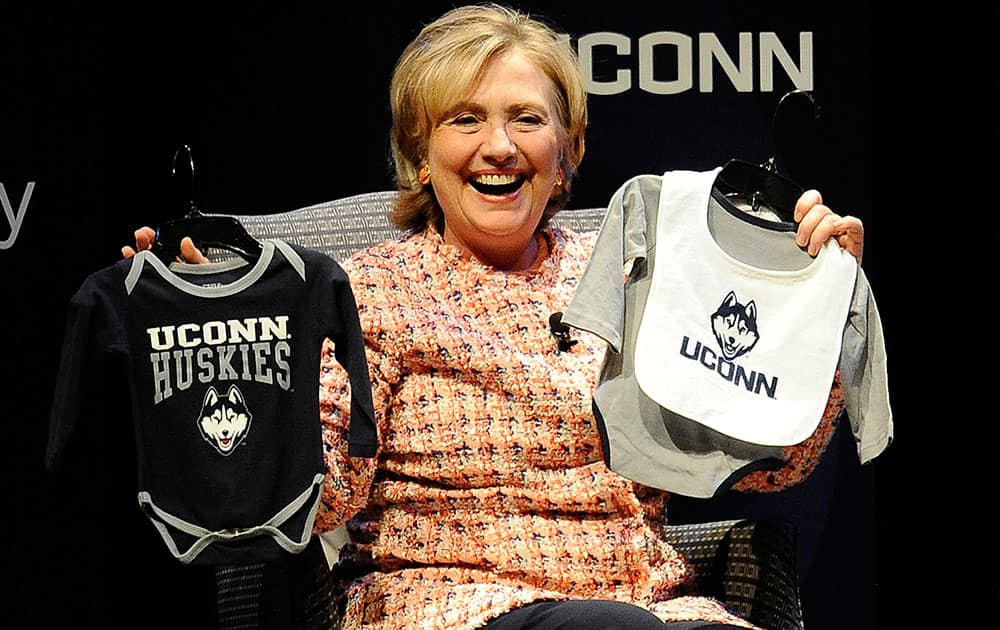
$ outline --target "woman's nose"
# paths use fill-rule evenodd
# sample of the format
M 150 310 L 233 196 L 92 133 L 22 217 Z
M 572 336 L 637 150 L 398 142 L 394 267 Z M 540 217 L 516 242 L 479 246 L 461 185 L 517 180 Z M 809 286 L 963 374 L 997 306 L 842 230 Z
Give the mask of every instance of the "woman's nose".
M 497 158 L 508 158 L 516 154 L 517 148 L 509 133 L 505 123 L 490 125 L 486 140 L 484 144 L 484 152 L 489 156 Z

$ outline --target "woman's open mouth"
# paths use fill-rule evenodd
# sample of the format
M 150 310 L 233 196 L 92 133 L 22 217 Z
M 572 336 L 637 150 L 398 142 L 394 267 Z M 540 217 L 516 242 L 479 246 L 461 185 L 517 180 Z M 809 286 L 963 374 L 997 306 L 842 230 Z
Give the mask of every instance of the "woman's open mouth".
M 515 192 L 523 185 L 525 178 L 520 175 L 511 175 L 489 174 L 476 176 L 470 180 L 470 184 L 480 193 L 488 195 L 506 195 Z

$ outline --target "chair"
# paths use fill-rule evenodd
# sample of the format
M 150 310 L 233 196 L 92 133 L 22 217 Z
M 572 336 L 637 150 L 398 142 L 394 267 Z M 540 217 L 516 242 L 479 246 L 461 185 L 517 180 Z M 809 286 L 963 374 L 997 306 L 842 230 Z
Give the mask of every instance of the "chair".
M 695 592 L 716 597 L 742 617 L 768 630 L 803 630 L 803 621 L 797 574 L 795 529 L 791 522 L 734 520 L 680 525 L 663 523 L 664 536 L 691 562 L 695 572 Z M 332 628 L 337 626 L 332 578 L 317 540 L 305 552 L 280 563 L 219 567 L 216 574 L 219 627 L 228 630 L 259 628 Z M 278 238 L 324 252 L 339 261 L 361 248 L 399 235 L 387 218 L 396 195 L 395 191 L 381 191 L 356 195 L 286 212 L 256 215 L 236 215 L 251 234 L 259 238 Z M 563 210 L 552 223 L 581 231 L 599 230 L 605 213 L 605 208 Z

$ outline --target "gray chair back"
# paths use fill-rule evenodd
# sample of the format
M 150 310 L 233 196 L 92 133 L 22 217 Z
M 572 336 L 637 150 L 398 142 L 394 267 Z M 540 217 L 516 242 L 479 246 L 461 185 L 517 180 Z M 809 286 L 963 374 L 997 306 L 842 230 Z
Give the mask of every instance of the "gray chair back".
M 323 252 L 339 261 L 343 261 L 359 249 L 398 237 L 400 233 L 387 218 L 398 193 L 394 191 L 379 191 L 351 196 L 279 213 L 252 215 L 235 215 L 251 234 L 259 238 L 277 238 Z M 568 209 L 556 215 L 552 224 L 573 229 L 579 232 L 597 231 L 601 226 L 606 210 L 602 208 Z

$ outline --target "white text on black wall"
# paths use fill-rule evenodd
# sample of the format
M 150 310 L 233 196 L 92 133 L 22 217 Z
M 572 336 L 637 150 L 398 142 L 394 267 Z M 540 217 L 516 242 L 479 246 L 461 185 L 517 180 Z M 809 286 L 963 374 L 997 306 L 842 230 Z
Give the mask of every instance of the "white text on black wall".
M 707 94 L 717 89 L 716 73 L 721 71 L 728 82 L 737 92 L 774 91 L 775 75 L 779 66 L 797 90 L 813 90 L 813 37 L 811 32 L 800 32 L 798 38 L 798 59 L 793 56 L 774 32 L 741 32 L 728 50 L 716 33 L 699 33 L 696 37 L 672 31 L 657 31 L 634 38 L 624 34 L 611 32 L 596 32 L 581 36 L 576 42 L 582 73 L 589 93 L 597 95 L 619 94 L 632 89 L 637 65 L 638 89 L 649 93 L 661 95 L 679 94 L 694 89 Z

